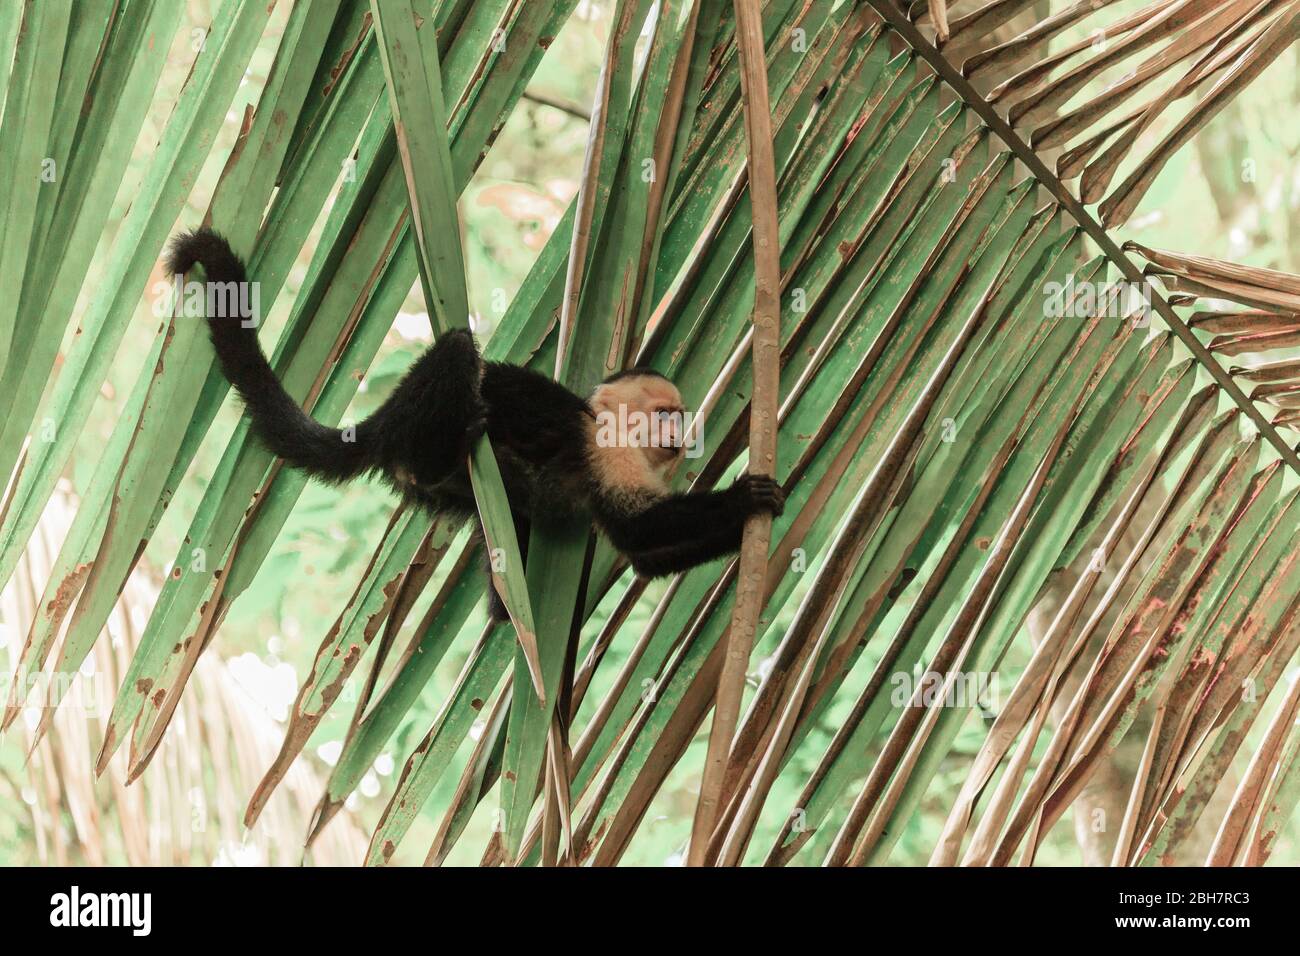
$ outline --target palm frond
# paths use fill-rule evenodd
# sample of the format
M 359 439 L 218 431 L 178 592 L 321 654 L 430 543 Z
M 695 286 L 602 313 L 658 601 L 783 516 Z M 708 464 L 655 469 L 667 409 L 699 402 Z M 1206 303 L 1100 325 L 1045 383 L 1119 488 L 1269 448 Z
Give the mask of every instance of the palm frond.
M 580 191 L 484 347 L 488 357 L 540 367 L 578 391 L 633 362 L 661 369 L 708 418 L 681 488 L 710 489 L 742 468 L 773 469 L 789 499 L 763 547 L 650 586 L 581 521 L 538 528 L 522 566 L 489 450 L 475 452 L 476 491 L 492 543 L 510 555 L 503 584 L 515 625 L 484 628 L 473 610 L 487 583 L 473 544 L 444 523 L 398 508 L 300 688 L 281 747 L 246 810 L 254 824 L 356 672 L 364 687 L 308 831 L 317 844 L 435 675 L 461 668 L 372 833 L 366 862 L 452 859 L 477 814 L 499 813 L 483 862 L 614 864 L 625 858 L 672 777 L 696 771 L 710 709 L 723 700 L 691 862 L 877 864 L 890 861 L 942 775 L 958 765 L 962 781 L 923 857 L 938 865 L 1033 863 L 1049 833 L 1126 738 L 1142 743 L 1105 851 L 1115 864 L 1182 860 L 1216 790 L 1246 763 L 1209 855 L 1212 862 L 1262 863 L 1297 801 L 1295 695 L 1281 680 L 1300 643 L 1297 277 L 1118 240 L 1164 164 L 1295 40 L 1300 3 L 1259 0 L 1059 4 L 1042 20 L 1027 0 L 956 3 L 616 0 L 593 104 Z M 23 293 L 0 311 L 0 335 L 12 345 L 0 382 L 0 472 L 11 476 L 0 515 L 0 580 L 13 576 L 83 432 L 165 241 L 178 219 L 210 221 L 247 253 L 263 304 L 288 312 L 272 361 L 290 393 L 324 423 L 340 423 L 401 304 L 418 280 L 436 330 L 459 325 L 468 309 L 454 207 L 577 2 L 310 0 L 285 11 L 247 0 L 221 4 L 84 308 L 76 308 L 85 258 L 95 249 L 178 18 L 169 2 L 68 5 L 30 0 L 0 13 L 2 131 L 0 165 L 14 183 L 39 176 L 32 156 L 52 156 L 64 173 L 1 206 L 0 276 Z M 27 616 L 15 680 L 75 671 L 85 663 L 211 428 L 227 390 L 195 322 L 163 295 L 156 338 L 97 458 L 71 527 Z M 258 575 L 304 484 L 251 441 L 242 421 L 225 444 L 117 690 L 97 762 L 100 773 L 126 757 L 132 781 L 153 766 L 231 605 Z M 221 165 L 215 193 L 191 212 L 186 199 L 273 17 L 272 65 Z M 427 852 L 406 845 L 422 812 L 441 822 Z M 312 240 L 307 276 L 290 303 L 285 279 Z M 666 824 L 685 848 L 689 811 Z

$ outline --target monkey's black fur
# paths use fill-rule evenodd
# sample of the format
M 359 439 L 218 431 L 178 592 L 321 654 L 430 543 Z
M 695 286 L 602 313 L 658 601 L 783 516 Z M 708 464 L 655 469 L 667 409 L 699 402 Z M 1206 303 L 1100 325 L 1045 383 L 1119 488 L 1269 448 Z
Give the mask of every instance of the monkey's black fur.
M 725 491 L 688 494 L 647 494 L 644 489 L 612 487 L 599 477 L 595 457 L 607 452 L 594 442 L 594 413 L 588 402 L 544 375 L 515 365 L 481 360 L 469 331 L 448 332 L 424 352 L 378 411 L 349 431 L 324 426 L 306 414 L 282 387 L 259 345 L 253 317 L 209 315 L 208 330 L 224 373 L 244 400 L 257 438 L 276 456 L 326 482 L 342 483 L 368 472 L 379 474 L 402 495 L 433 512 L 468 518 L 477 515 L 466 463 L 471 444 L 485 431 L 492 442 L 512 510 L 522 550 L 526 551 L 530 521 L 579 512 L 588 513 L 640 574 L 653 577 L 678 572 L 737 550 L 746 517 L 763 510 L 779 514 L 784 500 L 779 486 L 768 477 L 744 475 Z M 206 228 L 176 237 L 166 264 L 174 275 L 201 265 L 209 283 L 246 283 L 245 267 L 222 236 Z M 610 382 L 640 374 L 664 377 L 645 368 L 612 375 Z M 496 619 L 506 616 L 498 597 L 491 592 L 490 608 Z

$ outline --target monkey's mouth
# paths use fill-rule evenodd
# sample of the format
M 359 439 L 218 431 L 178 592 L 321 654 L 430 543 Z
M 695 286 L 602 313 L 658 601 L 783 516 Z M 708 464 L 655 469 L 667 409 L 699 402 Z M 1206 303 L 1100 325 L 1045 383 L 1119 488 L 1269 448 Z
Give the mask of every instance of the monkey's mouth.
M 686 449 L 686 442 L 684 436 L 679 434 L 665 435 L 661 441 L 652 443 L 656 447 L 664 453 L 673 457 L 683 454 Z
M 674 462 L 683 456 L 686 450 L 684 444 L 671 444 L 664 443 L 645 446 L 642 450 L 654 460 L 664 464 Z

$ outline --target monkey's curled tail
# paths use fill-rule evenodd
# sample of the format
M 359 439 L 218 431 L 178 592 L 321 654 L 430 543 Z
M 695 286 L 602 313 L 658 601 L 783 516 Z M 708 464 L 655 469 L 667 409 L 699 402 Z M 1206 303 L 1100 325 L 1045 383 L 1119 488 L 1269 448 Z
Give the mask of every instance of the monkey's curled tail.
M 354 478 L 371 466 L 368 432 L 362 423 L 353 435 L 322 425 L 304 412 L 283 387 L 260 347 L 256 327 L 257 316 L 209 314 L 207 320 L 211 339 L 224 374 L 245 401 L 256 437 L 274 454 L 324 480 L 334 482 Z M 207 295 L 207 302 L 256 302 L 248 292 L 245 266 L 223 237 L 206 227 L 177 237 L 170 248 L 167 262 L 170 276 L 189 272 L 196 264 L 202 266 L 210 289 L 221 283 L 227 295 Z

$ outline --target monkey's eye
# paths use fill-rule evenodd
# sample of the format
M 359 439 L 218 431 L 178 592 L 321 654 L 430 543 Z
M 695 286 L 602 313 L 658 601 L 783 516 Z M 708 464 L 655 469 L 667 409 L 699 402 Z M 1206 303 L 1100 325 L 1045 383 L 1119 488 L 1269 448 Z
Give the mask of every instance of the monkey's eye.
M 682 438 L 679 429 L 679 414 L 671 408 L 661 408 L 654 413 L 659 437 L 658 443 L 665 447 L 676 448 L 680 446 Z

